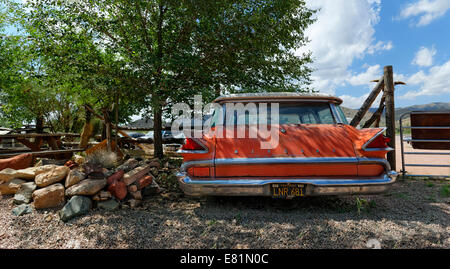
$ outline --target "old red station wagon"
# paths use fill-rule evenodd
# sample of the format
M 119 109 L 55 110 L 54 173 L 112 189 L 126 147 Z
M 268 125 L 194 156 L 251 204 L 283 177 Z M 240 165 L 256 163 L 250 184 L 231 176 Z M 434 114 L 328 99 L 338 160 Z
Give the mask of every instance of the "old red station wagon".
M 201 138 L 187 138 L 185 144 L 180 151 L 183 157 L 183 163 L 177 176 L 181 188 L 187 195 L 196 196 L 210 195 L 221 196 L 266 196 L 290 198 L 299 196 L 322 195 L 373 194 L 385 191 L 396 179 L 397 173 L 392 171 L 386 159 L 386 153 L 392 149 L 387 146 L 387 138 L 383 136 L 384 128 L 357 129 L 349 125 L 340 107 L 342 100 L 333 96 L 314 94 L 286 93 L 261 93 L 257 94 L 235 94 L 218 97 L 214 102 L 220 104 L 225 116 L 228 103 L 253 103 L 258 107 L 262 104 L 278 104 L 279 118 L 277 123 L 270 126 L 278 132 L 276 144 L 272 149 L 263 149 L 260 143 L 269 140 L 261 136 L 240 138 L 217 135 L 218 123 L 213 121 L 210 135 L 205 135 Z M 239 128 L 239 122 L 244 124 L 247 131 L 252 127 L 247 118 L 242 121 L 236 120 L 232 130 Z

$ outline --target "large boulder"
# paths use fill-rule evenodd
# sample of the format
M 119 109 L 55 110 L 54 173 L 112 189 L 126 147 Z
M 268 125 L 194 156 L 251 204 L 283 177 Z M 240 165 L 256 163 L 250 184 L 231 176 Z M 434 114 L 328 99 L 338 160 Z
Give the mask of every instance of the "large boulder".
M 72 169 L 68 174 L 66 178 L 65 185 L 66 188 L 68 188 L 78 183 L 84 179 L 86 177 L 84 173 L 77 169 Z
M 7 168 L 16 169 L 14 170 L 23 169 L 29 167 L 32 165 L 32 161 L 33 159 L 32 154 L 28 153 L 24 154 L 21 154 L 17 156 L 5 159 L 1 159 L 0 162 L 0 170 Z
M 16 170 L 11 168 L 7 168 L 0 171 L 0 183 L 6 183 L 10 181 L 15 178 L 26 180 L 33 180 L 35 175 L 34 172 L 26 169 Z
M 61 220 L 65 222 L 75 217 L 87 214 L 92 206 L 92 202 L 90 198 L 82 196 L 73 196 L 68 202 L 61 210 L 59 214 L 60 214 L 60 216 Z
M 37 186 L 41 187 L 45 187 L 50 185 L 61 181 L 66 178 L 70 170 L 68 167 L 64 166 L 57 166 L 50 170 L 41 174 L 37 175 L 35 178 L 35 182 Z
M 0 195 L 3 195 L 16 194 L 22 184 L 26 182 L 26 181 L 19 179 L 12 179 L 12 180 L 6 183 L 0 184 Z
M 35 190 L 32 195 L 34 202 L 34 206 L 36 209 L 40 209 L 56 207 L 62 204 L 65 200 L 65 190 L 63 185 L 59 183 L 58 183 L 46 187 L 41 189 Z
M 94 195 L 106 186 L 107 182 L 106 179 L 86 179 L 66 189 L 66 196 L 85 195 Z
M 32 194 L 36 188 L 37 187 L 35 183 L 33 182 L 22 183 L 19 189 L 15 195 L 13 200 L 14 204 L 20 205 L 21 204 L 26 204 L 30 203 L 32 196 Z
M 30 179 L 34 180 L 37 175 L 48 172 L 49 171 L 56 168 L 59 165 L 50 164 L 49 165 L 45 165 L 41 166 L 31 167 L 24 169 L 19 170 L 19 171 L 24 172 L 28 174 L 30 174 Z M 32 179 L 31 177 L 32 174 Z

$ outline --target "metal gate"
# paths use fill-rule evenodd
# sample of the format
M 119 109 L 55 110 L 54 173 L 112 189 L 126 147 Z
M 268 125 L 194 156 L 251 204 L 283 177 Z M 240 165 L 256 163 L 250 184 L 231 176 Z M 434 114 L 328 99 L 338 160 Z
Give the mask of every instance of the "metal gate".
M 406 166 L 427 167 L 450 167 L 450 111 L 446 112 L 424 112 L 409 112 L 402 114 L 399 120 L 401 152 L 402 166 L 401 174 L 409 176 L 444 177 L 450 177 L 450 173 L 443 175 L 428 175 L 408 174 L 405 168 Z M 405 163 L 405 155 L 443 155 L 448 156 L 443 164 L 429 164 L 425 163 L 417 164 Z M 410 142 L 413 149 L 440 150 L 444 150 L 439 152 L 428 151 L 420 152 L 405 152 L 404 146 L 404 142 Z M 408 116 L 410 116 L 411 126 L 403 126 L 402 120 Z M 404 139 L 403 132 L 404 129 L 411 129 L 411 137 Z

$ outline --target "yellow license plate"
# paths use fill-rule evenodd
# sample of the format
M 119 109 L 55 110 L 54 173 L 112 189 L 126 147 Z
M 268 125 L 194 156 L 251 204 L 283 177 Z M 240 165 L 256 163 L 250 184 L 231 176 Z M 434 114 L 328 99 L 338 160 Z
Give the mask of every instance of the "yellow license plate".
M 305 195 L 305 190 L 306 186 L 303 184 L 295 184 L 289 183 L 291 184 L 271 184 L 271 193 L 272 197 L 277 198 L 288 198 L 301 197 Z

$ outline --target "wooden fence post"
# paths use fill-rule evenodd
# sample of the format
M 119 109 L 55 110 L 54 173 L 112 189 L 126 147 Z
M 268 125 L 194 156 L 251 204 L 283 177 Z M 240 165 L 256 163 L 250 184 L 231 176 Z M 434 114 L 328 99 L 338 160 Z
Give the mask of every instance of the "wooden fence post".
M 384 82 L 384 77 L 381 77 L 376 86 L 365 101 L 364 103 L 352 120 L 350 124 L 351 126 L 356 127 L 360 122 L 366 113 L 372 105 L 378 95 L 383 88 Z
M 390 138 L 389 146 L 394 149 L 387 154 L 387 159 L 390 164 L 392 170 L 396 171 L 396 152 L 395 148 L 396 143 L 395 130 L 395 115 L 394 92 L 393 69 L 392 66 L 384 66 L 384 80 L 386 99 L 385 97 L 386 107 L 385 115 L 386 121 L 386 126 L 387 128 L 386 132 L 386 136 Z

